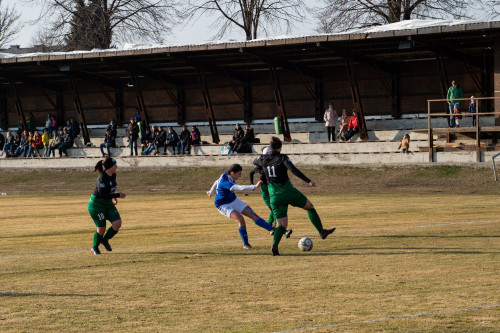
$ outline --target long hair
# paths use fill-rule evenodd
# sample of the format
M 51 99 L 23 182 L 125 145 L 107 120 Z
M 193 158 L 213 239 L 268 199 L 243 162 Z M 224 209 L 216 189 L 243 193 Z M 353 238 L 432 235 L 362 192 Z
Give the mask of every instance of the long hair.
M 100 173 L 104 172 L 103 161 L 104 160 L 99 160 L 95 166 L 95 168 L 93 172 L 95 173 L 95 172 L 99 171 L 99 173 Z
M 106 169 L 110 169 L 116 162 L 116 160 L 108 156 L 107 155 L 104 159 L 99 161 L 95 166 L 95 168 L 93 172 L 97 172 L 98 171 L 101 173 L 105 171 Z

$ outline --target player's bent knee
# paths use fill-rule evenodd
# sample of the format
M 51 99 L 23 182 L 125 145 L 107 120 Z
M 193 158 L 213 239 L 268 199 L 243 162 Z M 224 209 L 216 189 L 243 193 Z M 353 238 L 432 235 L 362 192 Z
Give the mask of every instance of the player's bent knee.
M 116 220 L 118 221 L 111 222 L 113 229 L 117 231 L 120 229 L 122 222 L 121 220 Z

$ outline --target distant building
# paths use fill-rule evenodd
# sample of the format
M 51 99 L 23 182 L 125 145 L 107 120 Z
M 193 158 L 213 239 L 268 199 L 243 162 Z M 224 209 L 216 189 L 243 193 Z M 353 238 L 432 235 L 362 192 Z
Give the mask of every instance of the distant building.
M 31 47 L 23 48 L 19 46 L 21 45 L 11 45 L 7 48 L 0 49 L 0 53 L 22 54 L 36 53 L 41 52 L 48 52 L 63 51 L 63 46 L 54 46 L 36 45 Z

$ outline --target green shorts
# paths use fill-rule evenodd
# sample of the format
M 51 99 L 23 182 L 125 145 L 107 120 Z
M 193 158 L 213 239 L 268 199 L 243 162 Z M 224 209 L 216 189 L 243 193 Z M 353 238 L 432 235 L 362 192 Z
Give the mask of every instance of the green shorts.
M 271 208 L 276 219 L 287 217 L 288 204 L 289 205 L 302 208 L 306 205 L 307 201 L 307 197 L 294 187 L 289 180 L 284 184 L 269 184 L 268 187 L 270 196 L 270 200 Z
M 93 194 L 89 201 L 88 206 L 88 210 L 90 215 L 95 223 L 96 227 L 106 227 L 106 220 L 113 222 L 121 219 L 120 215 L 116 208 L 111 199 L 97 199 Z
M 267 207 L 269 207 L 271 210 L 270 202 L 270 198 L 269 194 L 268 185 L 266 184 L 262 184 L 261 187 L 261 195 Z

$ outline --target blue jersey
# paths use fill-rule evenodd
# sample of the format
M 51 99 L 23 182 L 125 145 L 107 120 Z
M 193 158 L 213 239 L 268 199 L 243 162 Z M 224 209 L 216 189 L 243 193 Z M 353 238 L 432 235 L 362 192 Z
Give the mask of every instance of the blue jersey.
M 223 173 L 220 177 L 218 181 L 216 192 L 217 192 L 214 203 L 216 207 L 218 207 L 224 204 L 228 204 L 232 202 L 237 199 L 236 195 L 234 193 L 231 189 L 235 184 L 233 179 L 227 173 Z

